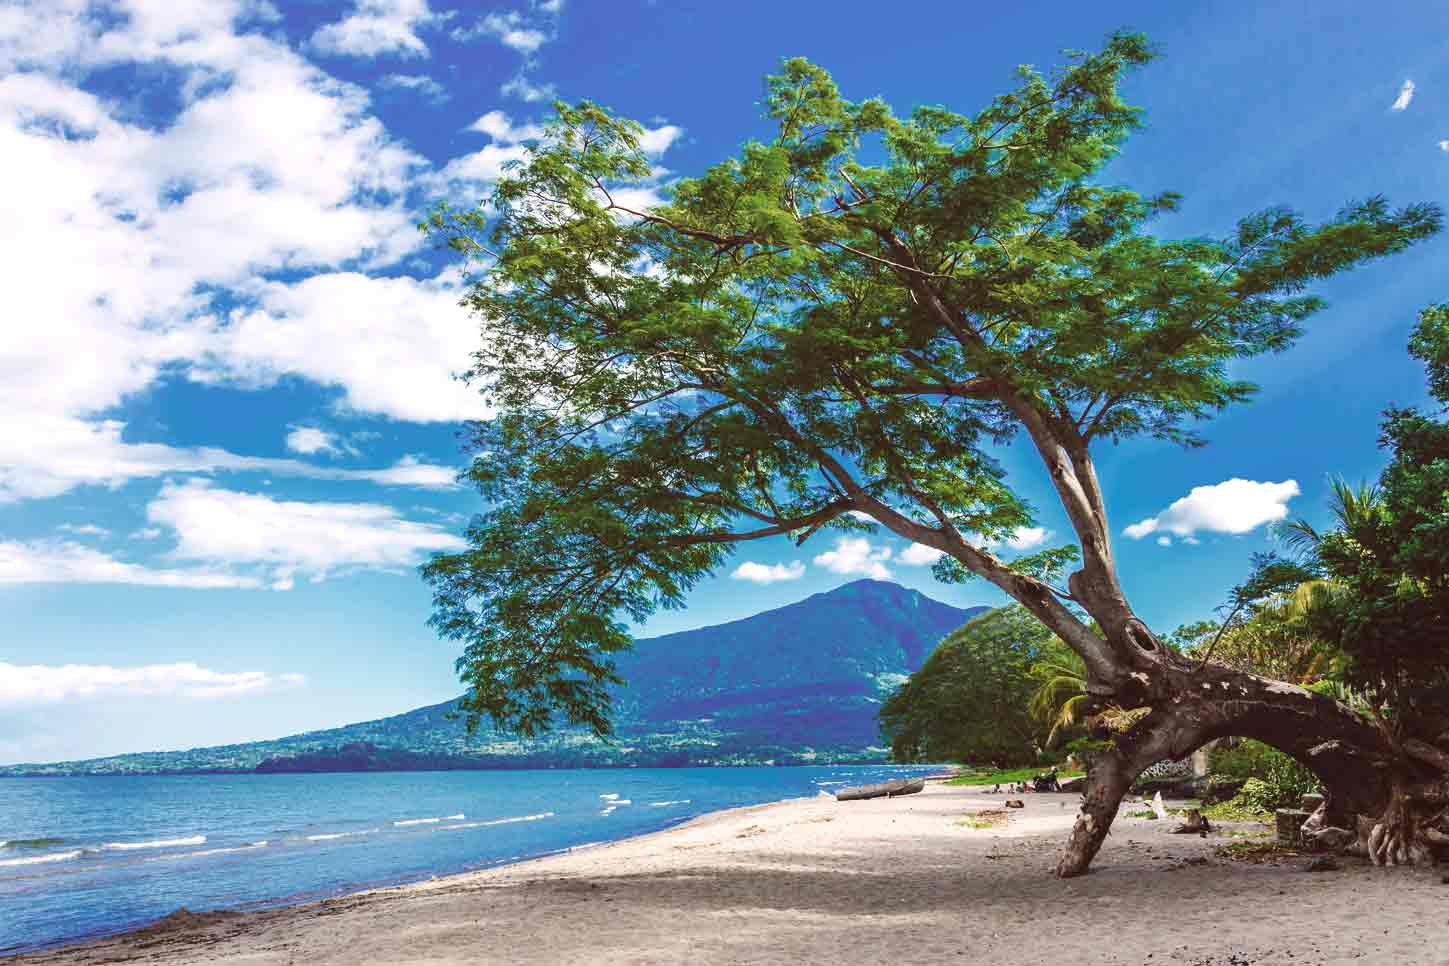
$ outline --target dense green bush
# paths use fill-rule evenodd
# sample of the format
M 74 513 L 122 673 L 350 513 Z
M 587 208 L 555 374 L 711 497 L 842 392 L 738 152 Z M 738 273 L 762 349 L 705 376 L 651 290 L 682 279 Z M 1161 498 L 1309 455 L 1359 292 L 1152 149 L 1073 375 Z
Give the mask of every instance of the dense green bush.
M 1215 749 L 1210 755 L 1210 767 L 1213 775 L 1247 781 L 1232 803 L 1246 810 L 1263 812 L 1296 805 L 1303 794 L 1318 790 L 1318 781 L 1309 770 L 1290 756 L 1257 741 L 1245 740 L 1232 746 Z

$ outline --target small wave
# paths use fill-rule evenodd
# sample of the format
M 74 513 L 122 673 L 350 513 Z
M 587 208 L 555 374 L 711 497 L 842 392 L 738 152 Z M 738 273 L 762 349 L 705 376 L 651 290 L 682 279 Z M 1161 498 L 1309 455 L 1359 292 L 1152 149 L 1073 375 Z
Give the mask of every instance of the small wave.
M 609 815 L 615 811 L 617 807 L 611 805 L 599 811 L 601 816 L 605 816 Z
M 57 837 L 38 837 L 36 838 L 0 841 L 0 848 L 7 849 L 29 849 L 54 847 L 64 843 L 65 839 Z
M 402 820 L 394 821 L 392 826 L 402 827 L 426 824 L 436 824 L 445 821 L 460 821 L 467 817 L 463 813 L 449 816 Z
M 632 804 L 632 800 L 628 799 L 616 798 L 610 802 L 611 806 L 629 805 Z
M 658 807 L 675 805 L 690 804 L 692 800 L 668 800 L 664 801 L 652 802 L 648 804 L 653 807 Z
M 607 793 L 598 795 L 600 798 L 606 800 L 616 800 L 620 797 L 618 793 Z
M 49 854 L 18 859 L 0 860 L 0 867 L 9 867 L 58 862 L 70 860 L 78 858 L 84 853 L 78 849 L 65 852 Z
M 203 844 L 208 840 L 204 834 L 189 837 L 128 843 L 122 842 L 105 843 L 100 847 L 107 850 L 135 850 L 186 846 Z
M 157 857 L 151 861 L 191 858 L 213 855 L 248 851 L 266 847 L 269 843 L 268 839 L 239 846 L 217 848 Z
M 333 833 L 316 834 L 305 836 L 306 841 L 327 841 L 370 834 L 380 831 L 376 828 L 372 829 Z
M 553 817 L 555 813 L 551 811 L 529 815 L 509 817 L 485 821 L 477 821 L 445 826 L 442 830 L 453 830 L 494 826 L 517 823 L 535 821 Z

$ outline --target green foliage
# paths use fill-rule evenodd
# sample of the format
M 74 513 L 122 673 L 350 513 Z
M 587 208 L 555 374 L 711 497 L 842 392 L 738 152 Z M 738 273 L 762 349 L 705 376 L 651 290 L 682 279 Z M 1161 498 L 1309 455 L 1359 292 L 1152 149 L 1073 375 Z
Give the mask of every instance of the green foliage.
M 1288 539 L 1338 588 L 1316 615 L 1317 630 L 1341 649 L 1345 659 L 1338 675 L 1353 694 L 1405 731 L 1433 737 L 1449 726 L 1449 420 L 1395 407 L 1385 413 L 1380 441 L 1391 457 L 1376 486 L 1335 483 L 1333 509 L 1336 526 L 1322 533 L 1304 520 L 1290 525 Z M 1449 407 L 1449 307 L 1439 304 L 1425 309 L 1410 340 L 1410 352 L 1425 363 L 1431 395 Z
M 1043 659 L 1032 666 L 1031 676 L 1041 682 L 1030 698 L 1028 709 L 1037 720 L 1049 727 L 1043 743 L 1044 747 L 1051 748 L 1060 737 L 1079 727 L 1085 719 L 1092 700 L 1087 691 L 1086 670 L 1084 662 L 1073 652 L 1067 651 L 1060 660 Z
M 1178 198 L 1102 184 L 1101 172 L 1140 120 L 1117 90 L 1124 75 L 1152 58 L 1145 39 L 1122 33 L 1049 76 L 1024 69 L 1015 87 L 973 114 L 924 105 L 901 117 L 880 100 L 847 101 L 822 67 L 793 58 L 769 82 L 766 105 L 775 132 L 697 175 L 673 183 L 657 205 L 630 200 L 661 189 L 639 144 L 640 126 L 589 102 L 560 106 L 544 134 L 498 184 L 490 204 L 439 208 L 422 227 L 470 261 L 476 283 L 465 300 L 486 332 L 468 374 L 499 415 L 472 428 L 469 478 L 487 505 L 467 530 L 468 549 L 438 557 L 423 569 L 434 590 L 433 627 L 464 646 L 457 670 L 469 688 L 463 710 L 529 733 L 560 719 L 608 732 L 611 689 L 632 622 L 683 604 L 691 587 L 720 568 L 739 541 L 859 527 L 848 511 L 865 513 L 898 535 L 944 550 L 937 576 L 984 575 L 1038 613 L 1070 619 L 1047 585 L 1075 558 L 1075 548 L 1050 548 L 1016 563 L 1000 560 L 984 545 L 1032 522 L 1032 507 L 1009 487 L 993 451 L 1024 425 L 1085 452 L 1093 441 L 1145 436 L 1198 445 L 1192 422 L 1249 397 L 1255 387 L 1230 375 L 1236 360 L 1287 348 L 1321 304 L 1305 287 L 1366 260 L 1390 254 L 1437 230 L 1438 209 L 1420 205 L 1394 211 L 1380 198 L 1352 204 L 1321 226 L 1279 207 L 1246 217 L 1227 238 L 1168 239 L 1149 228 Z
M 1230 617 L 1221 623 L 1210 621 L 1182 627 L 1173 635 L 1189 658 L 1208 659 L 1225 666 L 1303 686 L 1334 672 L 1343 663 L 1340 649 L 1323 634 L 1322 625 L 1344 591 L 1338 584 L 1320 579 L 1300 565 L 1283 563 L 1270 555 L 1260 558 L 1252 579 L 1234 591 L 1239 603 Z
M 883 704 L 880 714 L 882 729 L 891 741 L 893 754 L 899 761 L 985 761 L 998 766 L 1017 765 L 1037 761 L 1040 730 L 1027 705 L 1040 680 L 1031 673 L 1034 665 L 1048 659 L 1062 660 L 1067 649 L 1038 621 L 1019 604 L 987 612 L 946 637 L 918 671 Z
M 1041 775 L 1048 764 L 1044 762 L 1033 766 L 1012 768 L 967 767 L 957 776 L 949 780 L 944 784 L 960 786 L 1007 785 L 1013 783 L 1026 783 Z M 1062 781 L 1079 776 L 1083 773 L 1067 771 L 1059 773 L 1058 778 Z
M 1253 813 L 1270 812 L 1279 807 L 1294 807 L 1304 794 L 1318 790 L 1318 781 L 1308 769 L 1290 756 L 1260 742 L 1245 740 L 1231 746 L 1214 748 L 1209 757 L 1210 769 L 1213 775 L 1247 781 L 1229 806 L 1232 810 Z

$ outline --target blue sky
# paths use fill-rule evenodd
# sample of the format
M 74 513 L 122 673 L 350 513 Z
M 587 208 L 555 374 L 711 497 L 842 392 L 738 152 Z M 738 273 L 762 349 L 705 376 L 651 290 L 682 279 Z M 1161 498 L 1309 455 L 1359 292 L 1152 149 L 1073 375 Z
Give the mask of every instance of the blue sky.
M 1148 123 L 1106 172 L 1107 181 L 1185 194 L 1164 235 L 1224 234 L 1244 214 L 1279 203 L 1325 218 L 1346 201 L 1381 192 L 1397 202 L 1444 200 L 1449 181 L 1449 7 L 1433 2 L 1127 3 L 909 4 L 896 16 L 878 4 L 543 0 L 474 5 L 435 0 L 125 0 L 0 0 L 0 264 L 7 266 L 0 368 L 0 762 L 43 760 L 268 737 L 396 712 L 456 694 L 452 648 L 425 628 L 429 596 L 414 567 L 431 552 L 452 548 L 477 498 L 454 485 L 461 420 L 487 416 L 476 393 L 454 379 L 481 335 L 458 306 L 459 278 L 412 227 L 432 200 L 477 201 L 555 97 L 594 99 L 641 121 L 667 178 L 692 174 L 767 130 L 760 117 L 761 80 L 786 56 L 806 55 L 831 69 L 848 97 L 883 96 L 901 110 L 929 101 L 970 112 L 1011 83 L 1016 64 L 1054 65 L 1062 48 L 1091 48 L 1122 26 L 1148 32 L 1164 56 L 1127 85 Z M 1098 452 L 1125 584 L 1140 613 L 1162 631 L 1207 615 L 1268 539 L 1265 525 L 1286 512 L 1322 519 L 1327 476 L 1377 474 L 1376 421 L 1383 406 L 1423 402 L 1422 376 L 1403 348 L 1417 310 L 1445 294 L 1443 240 L 1323 286 L 1331 305 L 1292 352 L 1241 367 L 1264 387 L 1258 399 L 1204 427 L 1211 446 L 1190 453 L 1146 441 Z M 985 585 L 936 586 L 919 552 L 883 534 L 853 544 L 826 533 L 799 549 L 784 542 L 749 546 L 680 613 L 660 615 L 646 634 L 738 618 L 864 576 L 888 577 L 958 605 L 1000 602 Z M 1027 452 L 1004 453 L 1013 480 L 1042 512 L 1018 547 L 1059 539 L 1067 530 Z

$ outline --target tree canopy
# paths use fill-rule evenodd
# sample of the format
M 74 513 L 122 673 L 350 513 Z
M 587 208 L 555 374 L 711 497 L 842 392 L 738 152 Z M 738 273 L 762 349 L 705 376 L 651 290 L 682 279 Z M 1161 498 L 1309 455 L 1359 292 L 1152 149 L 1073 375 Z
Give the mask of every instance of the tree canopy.
M 1388 714 L 1401 734 L 1433 738 L 1449 727 L 1449 421 L 1414 409 L 1395 407 L 1385 411 L 1380 441 L 1391 457 L 1376 486 L 1336 485 L 1335 526 L 1322 532 L 1300 519 L 1286 529 L 1291 545 L 1306 552 L 1306 563 L 1335 590 L 1309 617 L 1315 632 L 1345 656 L 1340 676 Z M 1410 340 L 1409 351 L 1425 364 L 1430 395 L 1444 408 L 1449 408 L 1449 306 L 1436 305 L 1424 310 Z
M 1017 85 L 972 115 L 928 104 L 901 117 L 881 100 L 846 101 L 824 68 L 793 58 L 767 84 L 766 108 L 776 132 L 694 177 L 674 181 L 658 203 L 633 202 L 656 183 L 635 123 L 588 102 L 564 105 L 483 207 L 437 210 L 425 226 L 470 260 L 477 278 L 466 299 L 485 333 L 470 373 L 499 415 L 473 427 L 471 478 L 488 505 L 467 530 L 469 548 L 429 564 L 438 632 L 463 642 L 464 709 L 527 732 L 559 715 L 607 731 L 611 655 L 630 645 L 625 619 L 643 620 L 658 607 L 674 607 L 742 541 L 787 534 L 799 543 L 825 528 L 860 529 L 859 513 L 898 535 L 944 552 L 935 573 L 947 582 L 981 575 L 1006 591 L 1083 656 L 1095 689 L 1133 688 L 1132 662 L 1161 648 L 1128 605 L 1117 581 L 1107 518 L 1089 447 L 1138 435 L 1198 445 L 1192 422 L 1249 397 L 1255 387 L 1229 375 L 1232 360 L 1285 349 L 1323 302 L 1305 290 L 1309 283 L 1402 248 L 1438 229 L 1438 209 L 1368 198 L 1316 226 L 1284 207 L 1249 215 L 1225 238 L 1164 239 L 1146 230 L 1177 198 L 1102 184 L 1097 175 L 1141 119 L 1118 93 L 1120 79 L 1153 56 L 1142 36 L 1121 34 L 1048 76 L 1023 67 Z M 1033 442 L 1075 533 L 1077 542 L 1004 562 L 987 543 L 1033 521 L 1033 508 L 1012 489 L 991 451 L 1021 431 Z M 1085 609 L 1106 634 L 1098 637 L 1072 605 Z
M 1031 697 L 1043 682 L 1032 670 L 1043 661 L 1064 661 L 1069 652 L 1042 623 L 1017 604 L 986 612 L 945 637 L 924 663 L 880 708 L 882 729 L 891 741 L 894 758 L 904 761 L 966 761 L 1006 766 L 1027 764 L 1036 761 L 1045 729 L 1029 709 Z

